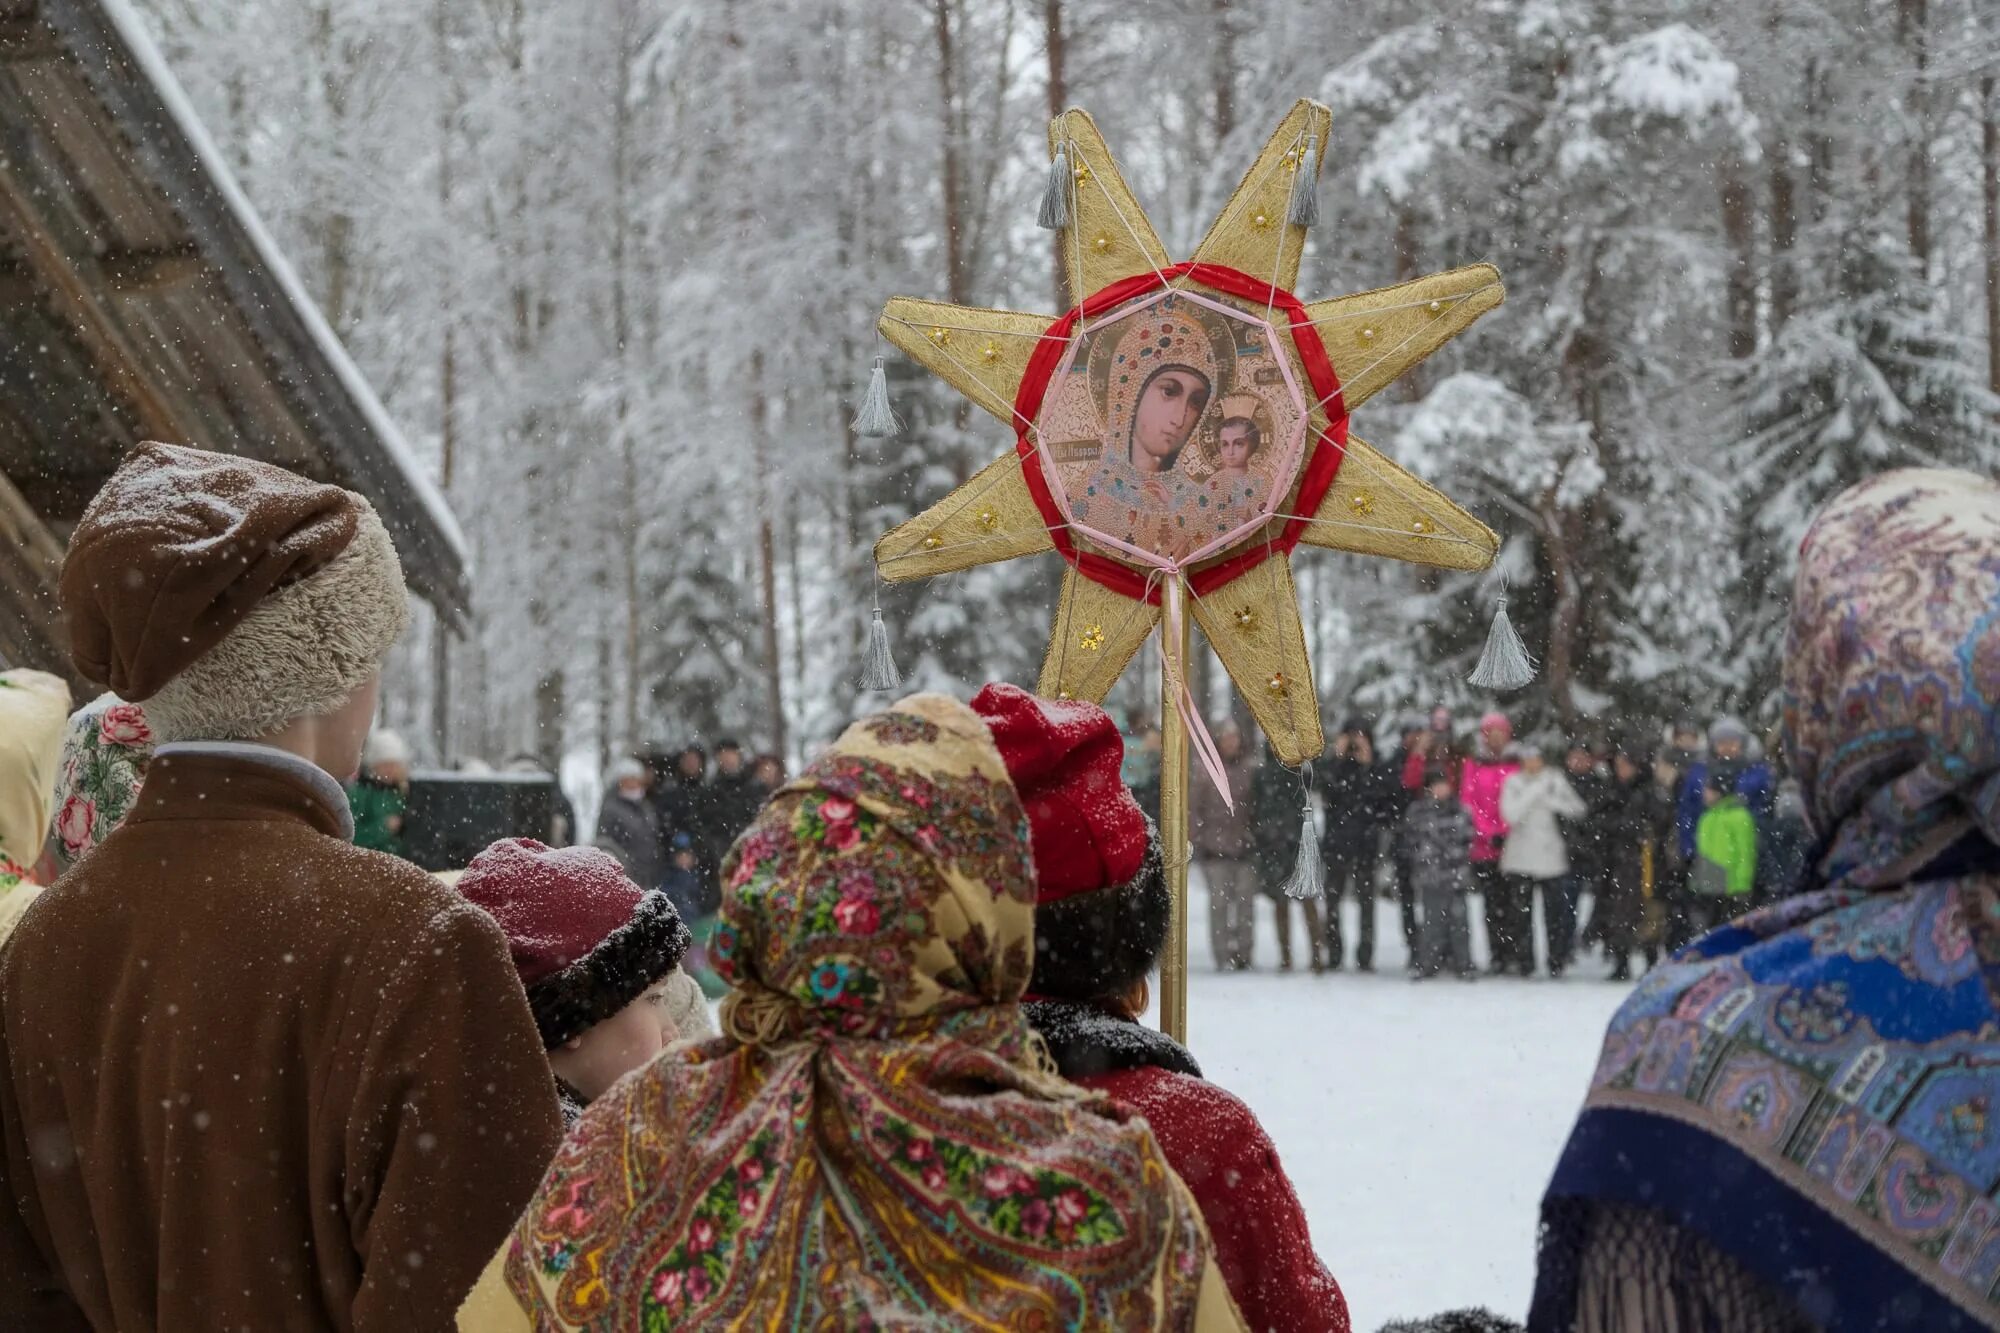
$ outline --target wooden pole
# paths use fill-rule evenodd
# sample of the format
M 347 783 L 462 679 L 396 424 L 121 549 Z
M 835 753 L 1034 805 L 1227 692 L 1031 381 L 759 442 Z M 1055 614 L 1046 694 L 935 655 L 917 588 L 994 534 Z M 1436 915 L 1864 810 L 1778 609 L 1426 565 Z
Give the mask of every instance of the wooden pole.
M 1175 1041 L 1187 1043 L 1187 885 L 1189 858 L 1188 815 L 1188 735 L 1178 702 L 1182 684 L 1176 661 L 1185 669 L 1189 645 L 1189 625 L 1181 603 L 1183 592 L 1178 578 L 1168 580 L 1164 592 L 1176 613 L 1165 617 L 1160 629 L 1162 653 L 1160 825 L 1166 876 L 1171 903 L 1167 941 L 1161 967 L 1161 1029 Z M 1178 632 L 1179 645 L 1169 645 L 1168 634 Z

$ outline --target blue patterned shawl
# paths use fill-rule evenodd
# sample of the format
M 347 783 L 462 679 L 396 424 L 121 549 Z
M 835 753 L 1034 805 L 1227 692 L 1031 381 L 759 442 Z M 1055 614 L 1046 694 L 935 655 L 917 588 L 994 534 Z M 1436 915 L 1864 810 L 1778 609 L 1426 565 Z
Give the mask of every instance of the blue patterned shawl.
M 1611 1022 L 1590 1092 L 1544 1203 L 1544 1236 L 1531 1329 L 1570 1329 L 1592 1297 L 1579 1289 L 1578 1227 L 1557 1223 L 1582 1211 L 1641 1210 L 1739 1268 L 1808 1324 L 1832 1330 L 2000 1327 L 2000 854 L 2000 486 L 1966 473 L 1905 470 L 1858 485 L 1828 506 L 1803 542 L 1785 661 L 1784 738 L 1820 846 L 1808 869 L 1814 890 L 1715 931 L 1646 977 Z

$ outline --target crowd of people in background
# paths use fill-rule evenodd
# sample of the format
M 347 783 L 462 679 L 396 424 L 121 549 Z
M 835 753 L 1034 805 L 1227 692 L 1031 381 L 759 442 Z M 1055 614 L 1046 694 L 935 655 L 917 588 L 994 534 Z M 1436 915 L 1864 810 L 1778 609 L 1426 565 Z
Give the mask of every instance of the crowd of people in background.
M 1722 716 L 1704 730 L 1689 722 L 1633 725 L 1609 737 L 1598 731 L 1517 738 L 1511 718 L 1495 710 L 1468 724 L 1441 707 L 1386 728 L 1367 716 L 1348 716 L 1331 738 L 1311 793 L 1267 751 L 1259 756 L 1232 721 L 1212 729 L 1233 799 L 1199 773 L 1190 782 L 1190 838 L 1209 903 L 1209 946 L 1217 971 L 1254 968 L 1258 900 L 1270 901 L 1280 971 L 1295 970 L 1293 904 L 1283 891 L 1299 859 L 1301 795 L 1316 803 L 1324 896 L 1299 902 L 1310 971 L 1346 968 L 1376 970 L 1378 899 L 1393 899 L 1409 973 L 1416 979 L 1478 975 L 1470 911 L 1482 918 L 1488 975 L 1562 977 L 1587 951 L 1601 952 L 1612 980 L 1623 981 L 1708 929 L 1794 891 L 1809 850 L 1800 795 L 1740 720 Z M 1131 749 L 1135 789 L 1157 792 L 1157 736 L 1142 721 Z
M 408 615 L 395 546 L 362 497 L 243 459 L 144 444 L 92 503 L 72 538 L 62 577 L 75 668 L 113 691 L 72 712 L 60 678 L 0 671 L 0 1327 L 53 1331 L 219 1327 L 386 1330 L 898 1325 L 1349 1332 L 1348 1312 L 1265 1128 L 1178 1040 L 1140 1025 L 1174 910 L 1156 823 L 1157 777 L 1101 708 L 991 684 L 969 702 L 923 693 L 858 719 L 795 780 L 727 743 L 622 762 L 591 848 L 504 837 L 446 873 L 389 854 L 407 834 L 408 751 L 371 729 L 382 662 Z M 1540 744 L 1494 711 L 1467 728 L 1442 708 L 1379 741 L 1369 718 L 1343 722 L 1321 792 L 1326 895 L 1302 906 L 1309 964 L 1344 967 L 1346 901 L 1358 902 L 1355 966 L 1375 965 L 1374 908 L 1390 890 L 1416 977 L 1473 976 L 1476 895 L 1494 973 L 1562 975 L 1586 946 L 1644 975 L 1611 1022 L 1584 1106 L 1543 1202 L 1532 1333 L 1995 1327 L 2000 1225 L 1991 1204 L 2000 863 L 1999 486 L 1970 474 L 1914 471 L 1863 483 L 1830 506 L 1804 542 L 1786 666 L 1785 774 L 1735 719 Z M 1222 726 L 1216 742 L 1238 801 L 1196 793 L 1191 841 L 1215 902 L 1211 942 L 1219 968 L 1254 966 L 1256 899 L 1302 848 L 1296 780 Z M 1515 1327 L 1483 1310 L 1441 1317 L 1435 1330 Z M 704 928 L 719 1013 L 689 970 Z

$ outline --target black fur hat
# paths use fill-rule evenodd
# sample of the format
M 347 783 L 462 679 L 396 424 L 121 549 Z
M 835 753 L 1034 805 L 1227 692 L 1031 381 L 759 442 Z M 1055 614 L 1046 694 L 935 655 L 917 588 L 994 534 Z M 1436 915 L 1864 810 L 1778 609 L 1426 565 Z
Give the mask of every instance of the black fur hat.
M 1087 1002 L 1119 994 L 1143 978 L 1155 967 L 1165 946 L 1171 909 L 1158 830 L 1148 817 L 1148 843 L 1140 870 L 1128 881 L 1037 906 L 1035 922 L 1036 956 L 1029 991 L 1041 996 Z
M 613 931 L 586 955 L 525 988 L 532 1013 L 546 1049 L 552 1050 L 620 1012 L 677 967 L 692 943 L 691 932 L 664 892 L 652 891 L 641 897 L 629 922 Z

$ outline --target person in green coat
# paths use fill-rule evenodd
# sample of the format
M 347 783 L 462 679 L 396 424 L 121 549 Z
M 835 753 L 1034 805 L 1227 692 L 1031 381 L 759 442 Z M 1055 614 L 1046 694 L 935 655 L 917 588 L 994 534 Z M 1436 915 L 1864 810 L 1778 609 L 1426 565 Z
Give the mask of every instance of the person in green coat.
M 1741 768 L 1726 762 L 1711 763 L 1702 794 L 1706 808 L 1696 826 L 1696 856 L 1690 879 L 1692 924 L 1696 935 L 1717 927 L 1749 907 L 1756 876 L 1758 841 L 1756 822 L 1743 797 L 1735 789 Z
M 406 742 L 395 732 L 386 729 L 373 732 L 365 749 L 360 777 L 345 788 L 355 824 L 354 844 L 364 849 L 384 852 L 407 859 L 405 832 L 409 786 L 410 751 Z

